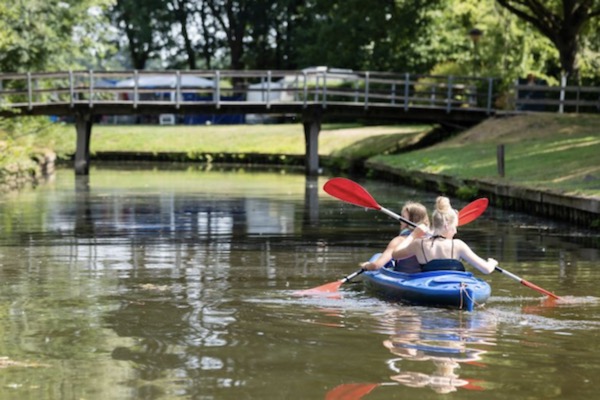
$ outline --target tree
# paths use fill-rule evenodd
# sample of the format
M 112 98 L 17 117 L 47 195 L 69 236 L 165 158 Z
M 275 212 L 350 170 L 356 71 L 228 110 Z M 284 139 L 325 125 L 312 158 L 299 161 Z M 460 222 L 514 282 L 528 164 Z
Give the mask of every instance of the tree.
M 187 0 L 172 0 L 172 5 L 176 21 L 179 25 L 181 34 L 184 44 L 184 49 L 187 56 L 188 67 L 193 70 L 197 68 L 196 58 L 196 53 L 188 28 L 190 16 L 194 11 L 192 7 L 193 5 Z
M 305 1 L 301 0 L 254 0 L 253 5 L 249 12 L 245 55 L 244 62 L 247 67 L 253 69 L 294 69 L 298 68 L 297 57 L 297 47 L 293 44 L 298 31 L 296 23 L 300 14 L 300 8 Z
M 530 23 L 534 26 L 555 45 L 560 55 L 560 62 L 563 72 L 568 76 L 574 76 L 578 74 L 577 56 L 579 51 L 580 35 L 586 24 L 600 15 L 600 0 L 550 0 L 546 1 L 536 0 L 497 0 L 497 2 L 520 18 Z
M 53 70 L 71 68 L 80 68 L 85 60 L 92 59 L 106 53 L 107 41 L 104 35 L 110 31 L 104 11 L 110 0 L 38 0 L 16 1 L 0 0 L 0 67 L 0 71 L 13 72 Z M 87 40 L 91 35 L 99 40 Z
M 206 0 L 207 5 L 221 30 L 225 35 L 230 54 L 230 69 L 244 69 L 243 59 L 245 50 L 244 40 L 246 36 L 252 0 Z
M 158 58 L 161 49 L 166 48 L 170 43 L 168 33 L 171 21 L 169 11 L 166 6 L 165 0 L 146 0 L 142 1 L 134 0 L 117 0 L 111 11 L 111 15 L 117 28 L 125 34 L 125 40 L 121 40 L 120 44 L 128 49 L 134 69 L 145 69 L 148 61 L 153 58 Z
M 430 29 L 428 11 L 440 5 L 441 1 L 437 0 L 374 0 L 369 2 L 362 0 L 307 0 L 301 10 L 297 27 L 298 31 L 295 40 L 300 65 L 326 65 L 360 70 L 407 71 L 419 71 L 430 68 L 434 63 L 430 55 L 420 51 L 420 44 L 427 40 L 427 30 Z

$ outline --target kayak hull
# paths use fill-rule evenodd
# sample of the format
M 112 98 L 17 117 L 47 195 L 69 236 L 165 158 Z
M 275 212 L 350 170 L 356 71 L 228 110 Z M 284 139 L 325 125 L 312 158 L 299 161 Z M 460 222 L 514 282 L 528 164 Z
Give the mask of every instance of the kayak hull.
M 386 268 L 382 268 L 375 271 L 367 271 L 363 273 L 363 281 L 367 289 L 385 299 L 404 302 L 409 304 L 457 308 L 472 311 L 476 306 L 484 304 L 491 294 L 491 288 L 488 283 L 474 276 L 470 272 L 452 271 L 448 270 L 442 271 L 435 271 L 410 274 L 399 272 Z

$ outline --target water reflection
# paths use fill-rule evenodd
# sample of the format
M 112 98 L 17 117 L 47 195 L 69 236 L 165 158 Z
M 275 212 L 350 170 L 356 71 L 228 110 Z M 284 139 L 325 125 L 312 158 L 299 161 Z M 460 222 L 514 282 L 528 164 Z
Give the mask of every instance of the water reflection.
M 443 395 L 459 390 L 471 390 L 480 391 L 485 390 L 485 380 L 463 377 L 460 371 L 462 364 L 477 368 L 485 367 L 485 355 L 490 347 L 496 345 L 497 327 L 496 319 L 488 313 L 468 313 L 439 310 L 433 311 L 417 307 L 399 307 L 388 310 L 379 320 L 379 330 L 391 332 L 390 336 L 383 341 L 383 345 L 394 357 L 387 361 L 388 368 L 393 371 L 389 382 L 353 384 L 340 385 L 326 394 L 326 400 L 359 399 L 377 387 L 400 385 L 412 388 L 427 388 Z
M 305 188 L 305 192 L 304 205 L 305 205 L 303 222 L 311 226 L 316 226 L 319 220 L 319 203 L 318 199 L 319 189 L 319 181 L 318 177 L 312 176 L 306 178 Z
M 459 377 L 460 364 L 481 365 L 482 355 L 488 351 L 483 349 L 496 344 L 496 324 L 494 320 L 489 318 L 483 313 L 477 313 L 469 316 L 463 314 L 443 316 L 424 313 L 415 313 L 405 310 L 398 312 L 394 319 L 399 324 L 397 331 L 382 343 L 393 355 L 399 357 L 388 361 L 389 366 L 396 374 L 389 378 L 408 387 L 427 387 L 438 393 L 449 393 L 455 391 L 459 388 L 473 390 L 483 390 L 481 383 L 475 384 L 473 380 Z M 431 362 L 433 369 L 430 373 L 407 371 L 414 362 Z

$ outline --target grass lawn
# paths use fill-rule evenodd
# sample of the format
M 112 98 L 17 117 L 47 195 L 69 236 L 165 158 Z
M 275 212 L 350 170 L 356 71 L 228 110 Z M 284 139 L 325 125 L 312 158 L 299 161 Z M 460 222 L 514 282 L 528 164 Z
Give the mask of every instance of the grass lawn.
M 253 153 L 303 155 L 305 151 L 303 124 L 230 125 L 213 125 L 209 126 L 191 125 L 166 126 L 152 125 L 105 125 L 95 124 L 92 129 L 92 137 L 90 147 L 90 152 L 112 151 L 236 153 Z M 347 124 L 324 124 L 319 137 L 319 155 L 330 155 L 336 152 L 340 152 L 368 139 L 388 143 L 395 143 L 406 137 L 432 128 L 424 125 L 400 126 L 363 126 Z M 58 132 L 45 139 L 59 154 L 73 154 L 75 150 L 75 129 L 73 125 L 62 125 Z
M 396 126 L 361 126 L 354 124 L 324 124 L 319 139 L 319 154 L 326 156 L 335 156 L 341 158 L 366 159 L 397 168 L 443 174 L 460 178 L 474 178 L 541 189 L 549 189 L 570 194 L 600 197 L 600 115 L 578 114 L 531 113 L 490 119 L 450 139 L 429 148 L 406 153 L 398 153 L 407 143 L 411 143 L 433 127 L 426 125 Z M 114 151 L 217 153 L 251 153 L 301 155 L 306 151 L 302 124 L 179 126 L 138 125 L 132 126 L 95 124 L 92 129 L 91 152 Z M 52 149 L 61 156 L 70 156 L 75 152 L 76 138 L 74 125 L 47 125 L 4 143 L 0 134 L 0 148 L 8 146 L 17 149 L 20 142 L 27 142 L 21 153 L 26 154 L 26 149 L 33 145 Z M 498 177 L 496 150 L 499 144 L 505 145 L 505 178 Z M 18 157 L 0 158 L 0 165 Z
M 399 155 L 379 155 L 370 160 L 403 169 L 435 173 L 464 178 L 477 178 L 494 182 L 509 183 L 540 189 L 549 189 L 570 194 L 600 197 L 600 127 L 600 115 L 566 115 L 538 113 L 534 114 L 491 119 L 449 140 L 426 149 Z M 497 169 L 497 147 L 500 143 L 505 145 L 505 178 L 499 177 Z

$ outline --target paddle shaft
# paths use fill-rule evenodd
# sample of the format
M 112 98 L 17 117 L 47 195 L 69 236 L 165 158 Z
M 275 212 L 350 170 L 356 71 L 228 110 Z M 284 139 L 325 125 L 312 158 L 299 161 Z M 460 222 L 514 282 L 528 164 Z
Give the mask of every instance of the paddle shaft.
M 361 269 L 347 276 L 342 279 L 341 280 L 342 283 L 345 283 L 349 281 L 359 275 L 366 271 L 366 269 L 362 268 Z
M 523 285 L 528 287 L 541 293 L 549 296 L 556 299 L 560 299 L 560 297 L 551 292 L 523 279 L 516 275 L 506 270 L 496 266 L 495 270 L 510 277 L 511 278 L 519 282 Z
M 402 222 L 414 228 L 416 228 L 418 225 L 411 221 L 397 214 L 390 210 L 380 206 L 379 210 L 390 216 L 395 219 Z

